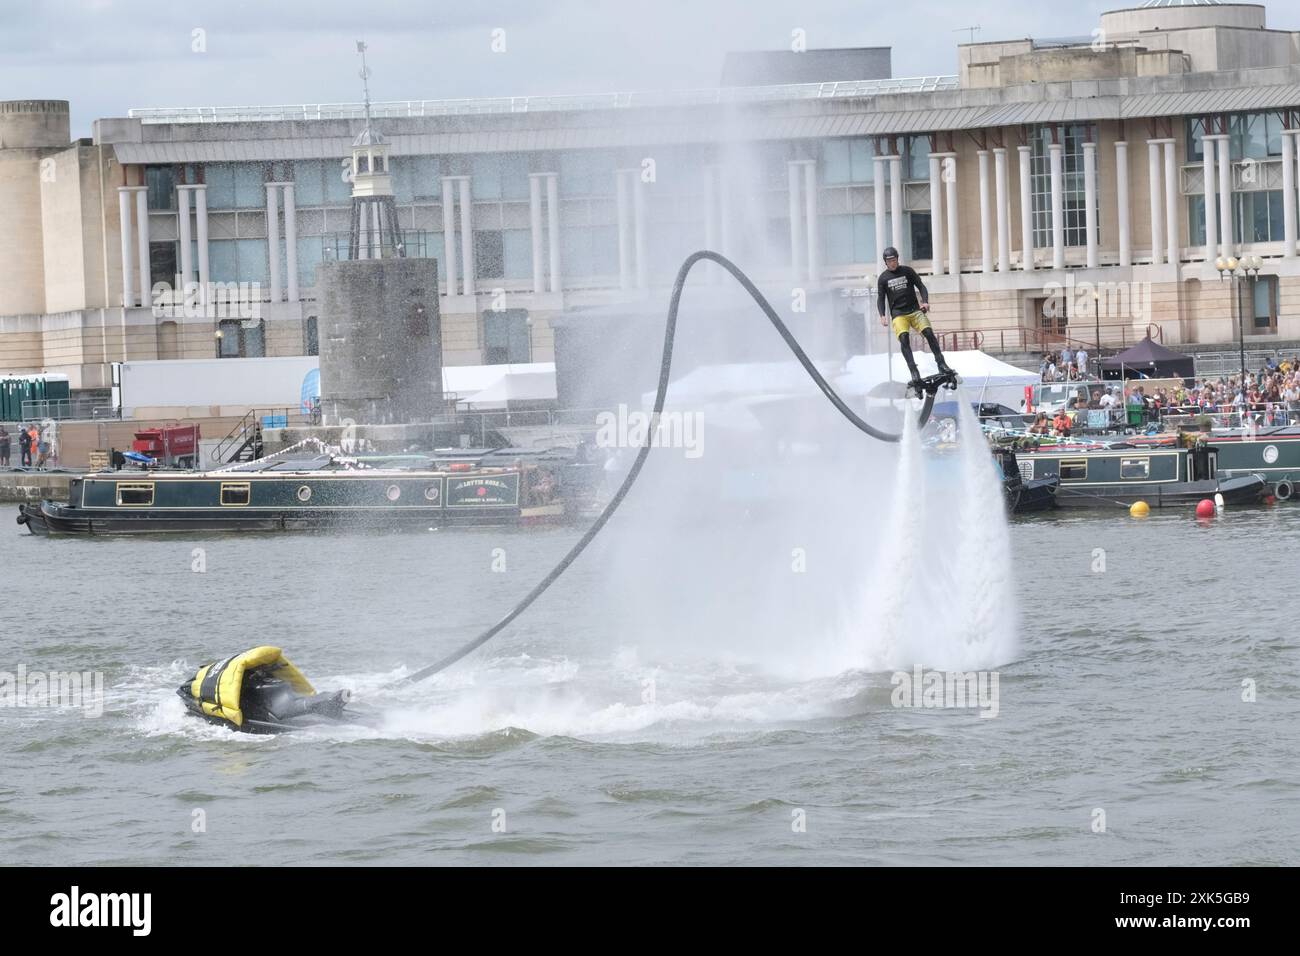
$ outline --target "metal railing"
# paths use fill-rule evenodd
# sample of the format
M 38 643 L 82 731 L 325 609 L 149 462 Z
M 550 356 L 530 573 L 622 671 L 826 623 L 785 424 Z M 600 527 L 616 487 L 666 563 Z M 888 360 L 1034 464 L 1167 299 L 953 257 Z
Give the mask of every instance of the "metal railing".
M 20 411 L 24 420 L 93 420 L 116 419 L 122 417 L 120 408 L 94 400 L 78 399 L 60 399 L 56 400 L 24 400 Z
M 1221 351 L 1198 353 L 1192 353 L 1197 378 L 1224 377 L 1239 378 L 1241 366 L 1241 352 L 1235 349 Z M 1248 375 L 1257 372 L 1271 358 L 1280 362 L 1284 350 L 1274 349 L 1250 349 L 1245 352 L 1245 362 Z M 1296 349 L 1291 349 L 1288 354 L 1295 355 Z
M 958 330 L 943 333 L 940 339 L 942 347 L 947 348 L 943 336 L 955 336 L 954 341 L 979 341 L 977 347 L 994 354 L 1055 351 L 1067 346 L 1077 351 L 1081 346 L 1095 359 L 1099 337 L 1102 351 L 1111 352 L 1125 349 L 1149 337 L 1158 342 L 1162 341 L 1162 327 L 1152 322 L 1140 333 L 1131 323 L 1103 324 L 1099 328 L 1089 327 L 1083 318 L 1070 328 L 1072 335 L 1067 332 L 1022 326 L 977 330 Z
M 1221 403 L 1207 406 L 1195 405 L 1182 405 L 1162 407 L 1158 414 L 1162 424 L 1169 428 L 1197 426 L 1208 418 L 1212 427 L 1229 428 L 1241 427 L 1247 421 L 1257 426 L 1272 427 L 1300 425 L 1300 403 L 1274 402 L 1253 402 L 1244 407 L 1233 403 Z
M 928 92 L 959 89 L 957 75 L 932 75 L 918 77 L 665 91 L 615 92 L 596 94 L 392 101 L 370 104 L 372 119 L 440 116 L 664 107 L 873 96 L 885 94 Z M 214 107 L 130 108 L 127 115 L 148 124 L 359 119 L 365 118 L 365 104 L 357 102 L 285 105 Z

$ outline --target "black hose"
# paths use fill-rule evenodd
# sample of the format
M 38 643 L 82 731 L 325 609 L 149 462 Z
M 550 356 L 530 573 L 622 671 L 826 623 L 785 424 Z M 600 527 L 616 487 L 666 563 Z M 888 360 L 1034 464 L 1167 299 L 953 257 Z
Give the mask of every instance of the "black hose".
M 440 672 L 479 648 L 511 623 L 539 597 L 581 554 L 605 525 L 630 491 L 647 459 L 666 399 L 680 302 L 685 282 L 693 266 L 701 260 L 710 260 L 725 268 L 751 296 L 776 329 L 801 365 L 836 409 L 861 431 L 881 441 L 898 442 L 903 436 L 874 428 L 848 407 L 817 369 L 774 309 L 750 279 L 730 260 L 716 252 L 701 250 L 688 256 L 678 271 L 674 284 L 667 316 L 661 365 L 653 412 L 646 436 L 630 469 L 619 488 L 588 529 L 551 571 L 500 620 L 469 642 L 441 659 L 402 678 L 394 684 L 419 681 Z M 929 418 L 935 396 L 926 393 L 917 426 L 922 428 Z

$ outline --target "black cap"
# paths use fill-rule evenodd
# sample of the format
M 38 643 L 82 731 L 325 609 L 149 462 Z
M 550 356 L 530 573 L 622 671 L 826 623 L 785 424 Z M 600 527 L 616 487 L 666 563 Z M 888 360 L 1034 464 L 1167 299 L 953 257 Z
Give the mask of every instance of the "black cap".
M 882 258 L 886 260 L 890 258 L 898 258 L 899 256 L 898 250 L 894 247 L 890 246 L 885 248 Z

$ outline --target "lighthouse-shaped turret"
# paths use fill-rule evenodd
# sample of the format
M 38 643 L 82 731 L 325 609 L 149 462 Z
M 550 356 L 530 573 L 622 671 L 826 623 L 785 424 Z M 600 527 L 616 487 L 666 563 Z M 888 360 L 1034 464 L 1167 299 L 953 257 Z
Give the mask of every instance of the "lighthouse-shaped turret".
M 404 250 L 398 225 L 389 164 L 389 146 L 382 135 L 373 127 L 368 80 L 370 74 L 365 60 L 366 44 L 359 41 L 356 46 L 362 61 L 361 76 L 364 88 L 365 126 L 353 141 L 351 156 L 352 200 L 349 258 L 358 259 L 404 257 Z

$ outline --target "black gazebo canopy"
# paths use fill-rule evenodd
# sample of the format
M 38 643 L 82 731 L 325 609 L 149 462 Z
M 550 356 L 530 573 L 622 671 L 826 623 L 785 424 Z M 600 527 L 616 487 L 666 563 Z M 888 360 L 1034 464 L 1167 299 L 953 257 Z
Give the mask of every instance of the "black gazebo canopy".
M 1170 350 L 1148 337 L 1140 343 L 1101 362 L 1102 379 L 1159 378 L 1188 378 L 1194 376 L 1194 359 L 1190 356 Z

